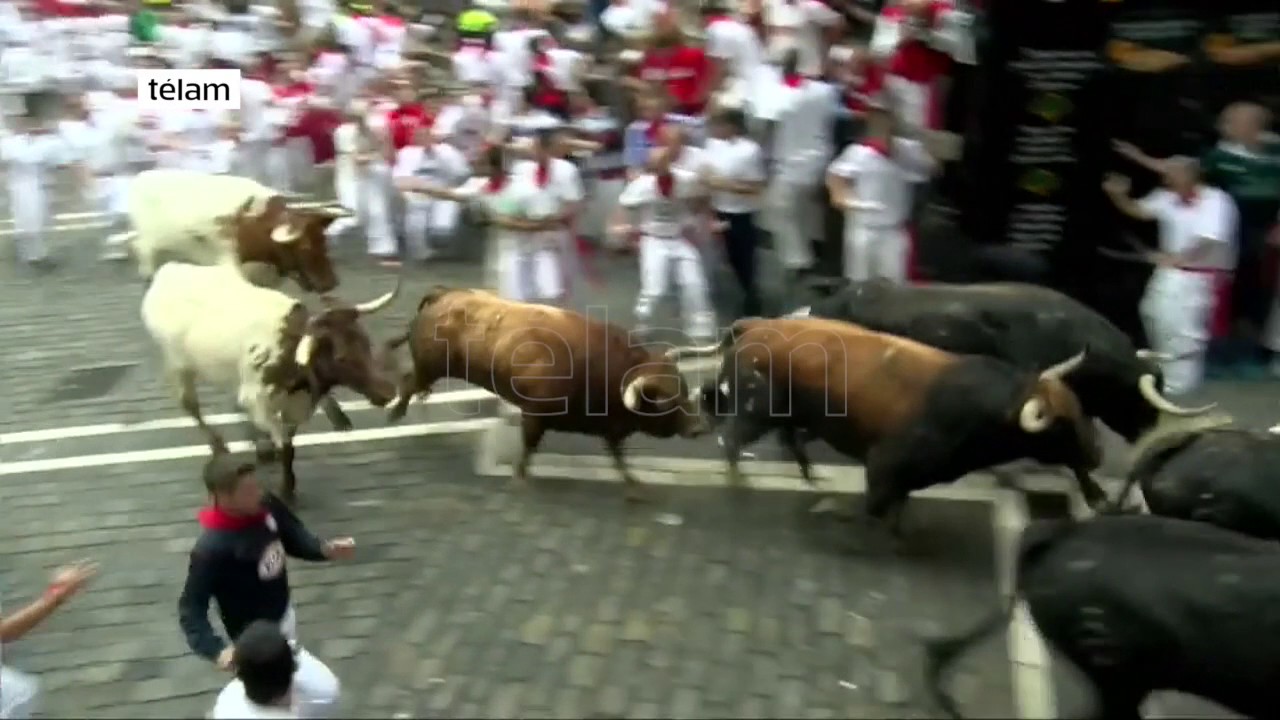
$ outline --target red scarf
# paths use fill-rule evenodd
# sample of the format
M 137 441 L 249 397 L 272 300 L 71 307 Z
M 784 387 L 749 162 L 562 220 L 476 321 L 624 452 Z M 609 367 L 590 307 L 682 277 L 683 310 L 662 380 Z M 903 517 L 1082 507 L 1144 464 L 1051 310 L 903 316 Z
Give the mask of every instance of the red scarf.
M 535 183 L 540 188 L 545 188 L 549 180 L 549 161 L 545 162 L 539 162 L 535 172 Z
M 1193 206 L 1198 199 L 1198 189 L 1193 189 L 1186 193 L 1177 193 L 1178 204 L 1185 207 Z
M 266 510 L 260 510 L 259 512 L 245 515 L 232 514 L 216 506 L 208 506 L 198 511 L 197 518 L 202 528 L 236 532 L 264 523 L 268 514 Z
M 490 177 L 486 185 L 486 191 L 490 193 L 495 193 L 501 190 L 506 185 L 507 177 L 505 173 L 499 172 L 498 174 Z
M 650 122 L 644 131 L 644 135 L 647 141 L 651 144 L 657 144 L 661 131 L 665 125 L 665 118 L 659 117 Z
M 662 198 L 670 198 L 674 187 L 674 178 L 669 170 L 657 175 L 657 187 Z
M 789 75 L 784 75 L 783 80 L 784 85 L 790 88 L 800 88 L 804 81 L 803 75 L 795 74 L 787 74 Z
M 877 139 L 873 138 L 864 140 L 860 143 L 884 157 L 890 157 L 890 147 L 888 141 L 881 139 Z

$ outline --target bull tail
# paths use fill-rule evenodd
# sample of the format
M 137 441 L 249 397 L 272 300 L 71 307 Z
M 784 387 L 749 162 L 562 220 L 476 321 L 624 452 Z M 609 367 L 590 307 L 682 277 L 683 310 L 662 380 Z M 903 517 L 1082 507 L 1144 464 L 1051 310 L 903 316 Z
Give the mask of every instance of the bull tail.
M 942 678 L 950 666 L 974 645 L 1010 623 L 1018 601 L 1020 580 L 1054 545 L 1078 526 L 1073 519 L 1049 525 L 1046 533 L 1038 527 L 1032 532 L 1024 531 L 1020 544 L 1012 590 L 1003 606 L 996 609 L 965 631 L 953 636 L 929 639 L 923 642 L 925 661 L 924 673 L 926 690 L 948 717 L 959 719 L 963 718 L 952 696 L 942 688 Z M 1016 491 L 1027 498 L 1028 493 L 1010 474 L 997 470 L 993 473 L 1001 489 Z

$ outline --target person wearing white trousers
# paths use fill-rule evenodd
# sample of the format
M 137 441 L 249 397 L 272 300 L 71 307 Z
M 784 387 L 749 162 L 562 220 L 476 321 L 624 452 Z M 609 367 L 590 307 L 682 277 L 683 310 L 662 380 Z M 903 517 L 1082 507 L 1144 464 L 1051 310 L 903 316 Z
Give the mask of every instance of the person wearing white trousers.
M 69 164 L 75 160 L 74 151 L 60 135 L 48 131 L 39 120 L 26 117 L 19 119 L 20 128 L 0 139 L 0 161 L 4 164 L 15 233 L 15 241 L 18 259 L 36 269 L 46 269 L 52 266 L 45 240 L 45 234 L 49 213 L 49 197 L 46 189 L 49 181 L 49 172 L 55 167 Z
M 452 239 L 459 223 L 462 206 L 458 202 L 421 192 L 424 187 L 456 187 L 470 176 L 470 167 L 462 151 L 446 142 L 439 132 L 427 127 L 419 127 L 415 134 L 415 142 L 399 150 L 392 176 L 396 189 L 404 195 L 404 228 L 408 253 L 413 260 L 427 260 L 435 255 L 441 244 Z
M 1164 186 L 1135 201 L 1129 195 L 1129 179 L 1113 175 L 1104 180 L 1104 190 L 1117 208 L 1130 217 L 1158 223 L 1159 250 L 1150 257 L 1155 267 L 1139 307 L 1152 349 L 1160 356 L 1166 394 L 1179 395 L 1195 390 L 1203 380 L 1205 355 L 1211 334 L 1210 322 L 1218 302 L 1229 296 L 1229 281 L 1236 259 L 1232 241 L 1238 220 L 1233 200 L 1224 191 L 1200 183 L 1197 161 L 1182 156 L 1168 159 Z
M 619 206 L 638 216 L 640 277 L 641 285 L 635 308 L 636 323 L 646 329 L 652 318 L 655 305 L 666 293 L 673 276 L 681 291 L 682 314 L 687 335 L 696 340 L 714 340 L 715 322 L 702 255 L 688 237 L 693 203 L 705 197 L 707 191 L 695 173 L 672 167 L 672 149 L 663 147 L 652 151 L 650 170 L 629 181 L 619 197 Z M 618 227 L 613 232 L 632 233 L 631 227 Z
M 850 145 L 828 166 L 827 187 L 834 207 L 845 211 L 844 236 L 844 276 L 854 282 L 883 277 L 899 285 L 907 281 L 910 241 L 907 225 L 910 217 L 914 187 L 927 179 L 936 164 L 921 142 L 889 135 L 889 115 L 882 110 L 870 110 L 868 114 L 869 136 Z
M 353 226 L 358 226 L 365 232 L 369 254 L 385 261 L 394 260 L 397 255 L 396 243 L 391 221 L 390 198 L 390 173 L 387 158 L 390 151 L 390 139 L 377 127 L 371 125 L 369 108 L 366 103 L 358 101 L 351 104 L 346 121 L 336 130 L 334 139 L 336 155 L 334 178 L 336 197 L 341 205 L 352 211 L 353 217 L 340 219 L 329 226 L 328 233 L 331 238 L 337 237 Z
M 43 596 L 14 612 L 0 615 L 0 662 L 2 658 L 4 644 L 21 638 L 51 615 L 55 610 L 80 591 L 97 572 L 97 564 L 84 562 L 57 569 Z M 35 677 L 0 664 L 0 720 L 25 720 L 35 713 L 39 698 L 39 684 Z

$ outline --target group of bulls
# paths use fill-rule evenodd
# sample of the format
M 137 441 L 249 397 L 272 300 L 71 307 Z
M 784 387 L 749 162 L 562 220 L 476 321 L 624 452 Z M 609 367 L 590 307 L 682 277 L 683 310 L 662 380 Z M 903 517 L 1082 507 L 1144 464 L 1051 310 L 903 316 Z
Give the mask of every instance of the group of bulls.
M 1070 468 L 1090 506 L 1116 511 L 1123 496 L 1108 500 L 1090 474 L 1102 461 L 1095 418 L 1142 449 L 1129 480 L 1141 487 L 1152 516 L 1107 513 L 1092 520 L 1031 526 L 1021 542 L 1018 589 L 1046 640 L 1082 668 L 1099 692 L 1101 716 L 1136 716 L 1138 704 L 1152 689 L 1176 689 L 1204 696 L 1246 714 L 1262 714 L 1272 673 L 1265 640 L 1254 639 L 1280 600 L 1279 507 L 1266 477 L 1280 439 L 1226 427 L 1160 432 L 1163 417 L 1204 416 L 1211 408 L 1181 408 L 1162 396 L 1158 363 L 1100 315 L 1053 290 L 1019 285 L 897 287 L 881 282 L 858 283 L 787 318 L 739 320 L 716 346 L 657 349 L 636 341 L 628 330 L 565 309 L 511 302 L 481 290 L 436 288 L 423 297 L 406 331 L 378 348 L 358 319 L 391 303 L 401 286 L 369 303 L 349 305 L 325 296 L 321 311 L 247 279 L 250 264 L 266 265 L 310 290 L 329 292 L 338 284 L 325 252 L 323 229 L 333 214 L 294 211 L 267 189 L 234 187 L 222 178 L 173 175 L 151 186 L 158 196 L 177 194 L 215 209 L 194 228 L 190 207 L 144 205 L 134 216 L 134 249 L 149 283 L 141 312 L 184 410 L 196 420 L 215 452 L 226 452 L 225 442 L 201 417 L 194 384 L 206 381 L 230 390 L 260 433 L 260 455 L 280 449 L 286 496 L 295 492 L 292 437 L 318 406 L 340 430 L 351 426 L 329 392 L 343 385 L 390 409 L 392 423 L 442 378 L 459 378 L 493 392 L 519 411 L 522 451 L 513 466 L 513 482 L 525 483 L 533 455 L 548 429 L 602 437 L 632 498 L 643 489 L 627 468 L 622 447 L 631 434 L 690 437 L 718 431 L 732 482 L 742 482 L 737 462 L 743 447 L 773 430 L 810 480 L 805 443 L 817 439 L 865 464 L 868 517 L 895 531 L 910 493 L 1022 458 Z M 944 668 L 970 641 L 1001 626 L 1006 610 L 968 634 L 930 644 L 930 673 L 938 699 L 954 715 L 953 705 L 937 684 Z M 683 358 L 711 355 L 721 358 L 715 380 L 692 389 L 676 364 Z M 406 373 L 396 369 L 396 352 L 407 344 L 413 365 Z

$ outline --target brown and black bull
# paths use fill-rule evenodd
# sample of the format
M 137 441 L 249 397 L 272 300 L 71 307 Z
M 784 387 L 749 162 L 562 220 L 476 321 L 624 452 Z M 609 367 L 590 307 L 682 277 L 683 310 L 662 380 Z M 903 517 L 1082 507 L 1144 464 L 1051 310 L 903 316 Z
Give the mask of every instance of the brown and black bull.
M 1094 504 L 1106 497 L 1088 473 L 1100 463 L 1100 452 L 1095 427 L 1082 415 L 1079 403 L 1062 378 L 1086 360 L 1084 351 L 1037 374 L 989 357 L 955 355 L 923 344 L 835 320 L 801 318 L 738 320 L 720 345 L 671 350 L 672 359 L 719 354 L 723 358 L 717 379 L 703 389 L 702 405 L 720 428 L 732 483 L 742 481 L 737 465 L 741 449 L 770 431 L 777 431 L 807 480 L 812 478 L 803 439 L 821 439 L 837 451 L 866 463 L 866 513 L 877 521 L 890 517 L 896 534 L 902 510 L 911 492 L 953 481 L 970 472 L 1024 458 L 1071 468 L 1085 496 Z
M 1045 287 L 1014 283 L 902 286 L 878 280 L 851 283 L 838 292 L 792 315 L 830 318 L 905 337 L 951 352 L 994 357 L 1029 370 L 1042 370 L 1088 346 L 1088 359 L 1066 379 L 1088 417 L 1096 417 L 1131 443 L 1156 426 L 1162 414 L 1189 416 L 1209 412 L 1214 406 L 1183 408 L 1161 395 L 1162 377 L 1156 353 L 1137 349 L 1130 338 L 1102 315 L 1064 294 Z
M 1016 590 L 1005 605 L 959 636 L 926 640 L 926 686 L 949 718 L 964 717 L 941 683 L 948 668 L 971 647 L 1008 624 L 1020 596 L 1045 643 L 1080 670 L 1096 694 L 1092 717 L 1101 720 L 1139 720 L 1141 704 L 1154 691 L 1175 691 L 1202 697 L 1249 718 L 1272 717 L 1275 711 L 1280 650 L 1270 642 L 1280 597 L 1280 554 L 1274 544 L 1205 524 L 1149 515 L 1104 515 L 1082 522 L 1063 520 L 1034 522 L 1021 534 L 1016 564 Z
M 1118 507 L 1136 485 L 1140 488 L 1148 510 L 1155 515 L 1209 523 L 1222 528 L 1270 540 L 1280 540 L 1280 436 L 1274 432 L 1253 430 L 1233 426 L 1224 418 L 1215 426 L 1162 429 L 1142 439 L 1122 491 L 1115 502 Z
M 630 342 L 627 330 L 567 310 L 506 300 L 483 290 L 438 288 L 425 296 L 406 334 L 387 343 L 388 357 L 398 347 L 408 342 L 414 368 L 401 378 L 398 401 L 390 412 L 389 421 L 401 420 L 413 395 L 426 394 L 439 379 L 458 378 L 488 390 L 521 410 L 522 452 L 513 466 L 513 481 L 520 485 L 526 480 L 531 459 L 548 429 L 602 437 L 626 485 L 628 498 L 639 499 L 641 484 L 628 472 L 623 455 L 624 441 L 636 431 L 657 437 L 696 436 L 707 428 L 697 400 L 673 361 Z

